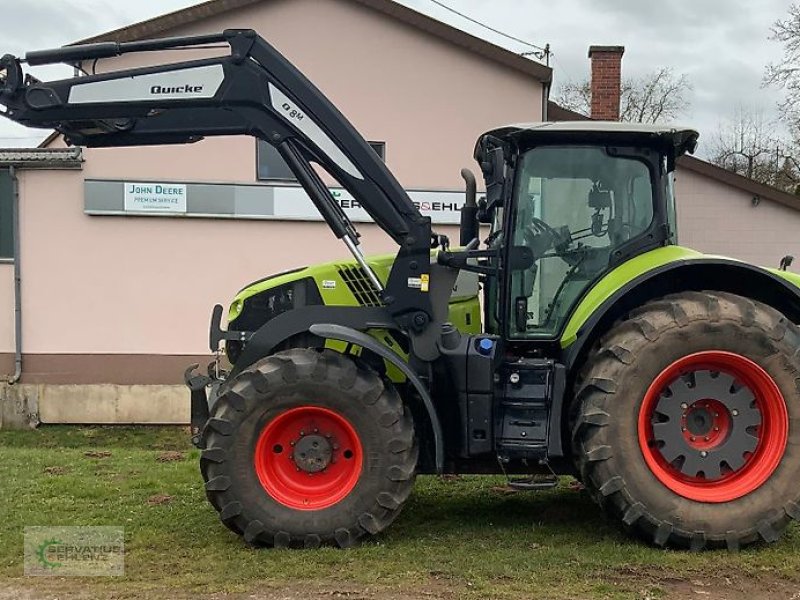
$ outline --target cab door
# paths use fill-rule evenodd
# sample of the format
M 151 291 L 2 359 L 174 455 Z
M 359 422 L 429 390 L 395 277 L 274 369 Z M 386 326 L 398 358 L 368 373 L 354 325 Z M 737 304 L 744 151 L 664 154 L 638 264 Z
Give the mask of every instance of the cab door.
M 533 264 L 529 269 L 512 271 L 506 274 L 506 332 L 509 339 L 550 339 L 558 335 L 576 303 L 590 286 L 611 268 L 618 250 L 640 237 L 651 228 L 654 214 L 653 174 L 647 161 L 617 154 L 602 146 L 539 146 L 524 153 L 520 158 L 512 206 L 505 224 L 509 246 L 527 246 L 533 254 Z

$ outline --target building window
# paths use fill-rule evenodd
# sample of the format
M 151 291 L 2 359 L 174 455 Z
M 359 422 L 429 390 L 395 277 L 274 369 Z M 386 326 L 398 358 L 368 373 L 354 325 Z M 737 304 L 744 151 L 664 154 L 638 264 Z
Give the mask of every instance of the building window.
M 11 177 L 8 169 L 0 169 L 0 259 L 14 259 L 13 231 L 13 186 Z
M 257 180 L 295 182 L 296 178 L 278 152 L 273 146 L 262 140 L 257 140 Z M 369 144 L 380 158 L 385 161 L 385 151 L 386 143 L 381 141 L 370 141 Z
M 386 146 L 385 142 L 379 141 L 370 141 L 369 144 L 382 160 L 385 161 L 385 146 Z
M 275 148 L 263 140 L 257 140 L 257 178 L 261 180 L 296 181 L 295 177 L 283 159 Z

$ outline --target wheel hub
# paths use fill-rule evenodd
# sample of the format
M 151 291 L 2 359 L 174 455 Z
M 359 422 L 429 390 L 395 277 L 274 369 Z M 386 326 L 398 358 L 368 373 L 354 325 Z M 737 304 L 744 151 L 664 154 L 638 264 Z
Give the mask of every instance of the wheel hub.
M 332 445 L 327 438 L 321 435 L 314 434 L 305 436 L 295 443 L 294 450 L 292 458 L 297 466 L 303 471 L 310 473 L 316 473 L 325 470 L 331 462 L 333 451 Z
M 761 413 L 754 405 L 755 396 L 749 388 L 738 383 L 731 374 L 705 369 L 689 372 L 677 378 L 664 389 L 656 408 L 653 423 L 654 438 L 664 459 L 684 475 L 688 477 L 702 477 L 711 481 L 721 479 L 724 471 L 736 471 L 744 466 L 748 455 L 755 451 L 758 441 L 753 428 L 761 424 Z
M 711 432 L 713 419 L 712 413 L 705 407 L 695 404 L 685 413 L 684 418 L 687 429 L 692 436 L 706 436 Z
M 698 450 L 709 450 L 726 443 L 733 430 L 733 419 L 731 411 L 725 403 L 714 399 L 704 399 L 691 404 L 683 413 L 681 419 L 681 427 L 685 441 L 689 446 Z M 738 410 L 734 409 L 738 416 Z

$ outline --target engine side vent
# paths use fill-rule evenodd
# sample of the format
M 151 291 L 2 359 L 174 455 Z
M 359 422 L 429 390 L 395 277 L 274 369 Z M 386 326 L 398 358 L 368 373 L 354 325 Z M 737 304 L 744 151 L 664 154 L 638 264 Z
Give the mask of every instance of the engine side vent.
M 379 292 L 374 286 L 369 279 L 362 268 L 357 266 L 340 266 L 338 270 L 341 277 L 360 305 L 374 307 L 383 305 Z

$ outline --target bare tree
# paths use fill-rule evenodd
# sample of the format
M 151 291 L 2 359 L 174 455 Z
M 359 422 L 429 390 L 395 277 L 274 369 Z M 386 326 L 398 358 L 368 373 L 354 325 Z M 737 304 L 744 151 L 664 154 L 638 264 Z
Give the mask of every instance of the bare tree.
M 562 107 L 579 113 L 586 116 L 590 116 L 591 98 L 591 86 L 589 80 L 579 82 L 570 82 L 562 84 L 558 90 L 555 100 L 556 103 Z
M 685 113 L 688 107 L 687 95 L 693 89 L 686 74 L 676 76 L 672 69 L 664 67 L 638 78 L 624 78 L 621 85 L 620 114 L 620 121 L 647 123 L 657 123 L 671 120 Z M 559 91 L 555 102 L 562 106 L 588 116 L 590 112 L 591 100 L 591 85 L 588 81 L 564 84 Z
M 740 106 L 735 112 L 733 118 L 721 125 L 710 145 L 710 162 L 744 176 L 795 194 L 800 180 L 800 172 L 798 168 L 798 146 L 794 143 L 785 141 L 777 135 L 773 124 L 769 122 L 761 111 L 750 110 Z
M 783 43 L 784 47 L 784 53 L 782 59 L 778 62 L 767 65 L 764 80 L 765 84 L 778 86 L 786 91 L 785 99 L 780 105 L 785 114 L 794 122 L 800 114 L 800 5 L 792 4 L 789 9 L 789 16 L 783 20 L 777 20 L 772 27 L 770 39 Z

